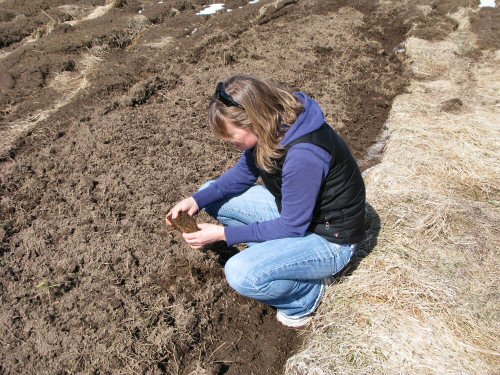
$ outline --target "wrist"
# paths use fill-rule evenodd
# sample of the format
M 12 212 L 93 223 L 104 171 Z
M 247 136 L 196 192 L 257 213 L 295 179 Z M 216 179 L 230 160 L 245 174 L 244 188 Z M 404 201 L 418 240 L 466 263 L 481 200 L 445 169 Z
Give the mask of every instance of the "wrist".
M 220 240 L 222 241 L 226 241 L 225 228 L 223 225 L 221 228 Z

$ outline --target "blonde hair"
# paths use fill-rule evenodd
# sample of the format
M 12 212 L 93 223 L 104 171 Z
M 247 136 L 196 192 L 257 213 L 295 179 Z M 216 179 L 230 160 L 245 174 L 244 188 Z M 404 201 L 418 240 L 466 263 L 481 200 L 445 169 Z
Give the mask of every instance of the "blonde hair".
M 255 150 L 256 163 L 259 168 L 270 173 L 276 166 L 276 160 L 283 155 L 283 150 L 279 143 L 288 129 L 297 119 L 304 107 L 298 98 L 289 90 L 281 86 L 251 76 L 235 75 L 224 82 L 224 89 L 242 108 L 235 106 L 227 106 L 214 96 L 210 102 L 208 122 L 216 135 L 222 138 L 227 137 L 225 122 L 227 119 L 237 127 L 252 131 L 256 136 L 258 141 Z

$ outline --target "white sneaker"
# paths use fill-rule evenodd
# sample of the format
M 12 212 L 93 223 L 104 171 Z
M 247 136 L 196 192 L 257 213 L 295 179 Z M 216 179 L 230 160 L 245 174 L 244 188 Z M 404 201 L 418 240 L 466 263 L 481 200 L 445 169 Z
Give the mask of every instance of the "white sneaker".
M 295 329 L 299 329 L 304 327 L 308 324 L 311 319 L 312 315 L 304 316 L 306 317 L 296 318 L 291 318 L 287 316 L 279 310 L 277 310 L 276 319 L 284 325 L 291 328 Z
M 301 318 L 291 318 L 287 316 L 279 310 L 277 310 L 276 319 L 284 325 L 288 327 L 296 329 L 300 329 L 306 326 L 312 318 L 312 314 Z M 323 286 L 322 290 L 322 294 L 320 297 L 320 302 L 325 292 L 327 287 L 335 282 L 335 278 L 333 275 L 320 280 Z

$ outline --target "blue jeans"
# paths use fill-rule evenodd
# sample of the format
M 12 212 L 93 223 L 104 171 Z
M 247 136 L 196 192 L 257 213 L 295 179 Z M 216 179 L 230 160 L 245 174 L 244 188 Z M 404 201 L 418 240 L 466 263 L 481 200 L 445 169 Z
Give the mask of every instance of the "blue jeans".
M 230 258 L 225 265 L 225 272 L 228 283 L 238 293 L 275 307 L 290 318 L 299 318 L 310 315 L 315 311 L 324 293 L 325 285 L 322 280 L 331 276 L 342 270 L 350 260 L 355 249 L 355 244 L 341 245 L 329 242 L 321 236 L 309 232 L 302 237 L 277 239 L 259 243 L 248 243 L 249 247 Z M 237 226 L 276 219 L 280 216 L 273 196 L 264 186 L 256 185 L 240 195 L 219 201 L 205 208 L 206 212 L 225 226 Z M 201 187 L 202 189 L 209 185 L 210 181 Z

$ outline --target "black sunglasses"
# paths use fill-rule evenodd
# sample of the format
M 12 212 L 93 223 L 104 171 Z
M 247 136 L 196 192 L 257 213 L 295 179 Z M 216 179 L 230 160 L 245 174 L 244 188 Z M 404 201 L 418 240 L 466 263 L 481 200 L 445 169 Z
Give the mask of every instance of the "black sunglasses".
M 244 110 L 244 107 L 233 99 L 231 95 L 230 95 L 224 90 L 224 86 L 223 82 L 219 82 L 216 87 L 216 91 L 215 92 L 214 97 L 220 101 L 226 106 L 230 107 L 233 106 L 238 107 Z

